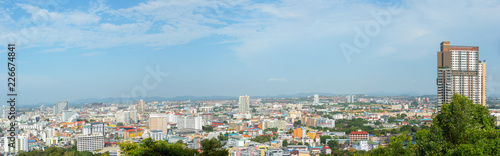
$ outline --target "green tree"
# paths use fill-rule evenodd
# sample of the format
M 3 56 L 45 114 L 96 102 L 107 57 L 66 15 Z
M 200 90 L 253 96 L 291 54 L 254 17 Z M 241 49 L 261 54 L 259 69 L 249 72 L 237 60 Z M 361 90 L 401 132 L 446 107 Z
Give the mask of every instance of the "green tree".
M 213 127 L 210 125 L 206 125 L 208 126 L 204 126 L 203 125 L 202 130 L 206 132 L 206 133 L 213 132 Z
M 330 140 L 326 143 L 328 144 L 328 148 L 329 146 L 332 150 L 337 149 L 341 146 L 340 145 L 337 140 Z
M 320 141 L 323 145 L 324 144 L 326 143 L 326 139 L 332 139 L 332 137 L 328 135 L 324 136 L 320 136 Z
M 462 95 L 455 94 L 449 104 L 442 104 L 441 111 L 433 120 L 432 126 L 428 129 L 424 129 L 417 132 L 416 141 L 419 155 L 500 155 L 500 131 L 495 129 L 495 117 L 490 117 L 490 115 L 487 108 L 479 104 L 473 104 L 473 101 Z
M 124 126 L 124 124 L 122 123 L 117 123 L 116 126 Z
M 201 150 L 203 151 L 201 154 L 201 155 L 206 156 L 225 156 L 229 155 L 229 151 L 228 150 L 223 148 L 223 146 L 219 140 L 213 138 L 208 140 L 208 139 L 201 141 Z
M 286 139 L 282 141 L 282 147 L 287 147 L 288 145 L 288 141 Z

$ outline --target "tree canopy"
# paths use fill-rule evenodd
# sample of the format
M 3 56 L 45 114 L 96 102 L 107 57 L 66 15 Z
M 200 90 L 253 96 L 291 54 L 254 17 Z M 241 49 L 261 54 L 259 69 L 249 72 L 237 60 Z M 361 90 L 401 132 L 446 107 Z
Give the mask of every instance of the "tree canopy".
M 417 151 L 419 155 L 500 155 L 500 135 L 499 131 L 495 129 L 495 117 L 490 117 L 487 108 L 479 104 L 473 104 L 473 101 L 462 95 L 455 94 L 450 104 L 443 104 L 441 111 L 433 121 L 432 125 L 429 130 L 422 130 L 417 132 L 416 140 L 418 147 Z

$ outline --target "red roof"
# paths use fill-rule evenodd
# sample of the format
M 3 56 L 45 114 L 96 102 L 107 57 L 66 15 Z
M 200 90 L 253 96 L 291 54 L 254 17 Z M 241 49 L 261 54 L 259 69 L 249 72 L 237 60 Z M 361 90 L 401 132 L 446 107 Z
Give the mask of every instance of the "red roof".
M 129 130 L 125 131 L 127 132 L 132 132 L 136 131 L 136 129 L 131 129 Z M 137 129 L 137 132 L 138 131 L 142 131 L 142 129 Z
M 368 135 L 369 133 L 365 131 L 353 131 L 349 134 L 364 134 Z

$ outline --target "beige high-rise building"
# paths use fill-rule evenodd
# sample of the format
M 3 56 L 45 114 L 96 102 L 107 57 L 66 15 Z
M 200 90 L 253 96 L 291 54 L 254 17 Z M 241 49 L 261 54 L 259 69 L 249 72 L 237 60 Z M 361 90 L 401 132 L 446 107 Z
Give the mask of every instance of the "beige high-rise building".
M 239 96 L 239 102 L 238 104 L 239 112 L 243 114 L 249 113 L 249 96 L 247 95 L 243 96 Z
M 439 52 L 437 52 L 437 81 L 438 95 L 437 104 L 439 112 L 443 103 L 449 103 L 454 93 L 463 95 L 468 97 L 476 103 L 484 105 L 486 104 L 486 64 L 479 60 L 479 47 L 475 46 L 451 46 L 449 41 L 443 41 Z
M 170 128 L 169 123 L 168 115 L 166 114 L 151 114 L 149 120 L 150 118 L 150 123 L 149 121 L 150 126 L 149 129 L 152 130 L 162 130 L 164 132 L 168 132 L 166 131 Z
M 145 110 L 145 101 L 143 100 L 139 100 L 141 101 L 138 101 L 137 107 L 137 111 L 140 113 L 143 113 Z

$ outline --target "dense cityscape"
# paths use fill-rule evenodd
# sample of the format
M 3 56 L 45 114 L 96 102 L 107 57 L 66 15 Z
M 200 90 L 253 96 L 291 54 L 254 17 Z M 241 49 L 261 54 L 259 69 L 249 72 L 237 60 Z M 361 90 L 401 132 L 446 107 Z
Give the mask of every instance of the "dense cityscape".
M 140 143 L 149 137 L 154 141 L 166 141 L 171 144 L 179 143 L 187 148 L 202 152 L 201 141 L 214 139 L 222 143 L 221 150 L 227 150 L 227 155 L 305 155 L 354 154 L 358 151 L 369 151 L 374 149 L 388 147 L 392 138 L 403 134 L 413 136 L 418 130 L 427 129 L 433 124 L 433 119 L 436 115 L 436 106 L 437 100 L 435 96 L 382 96 L 352 95 L 322 96 L 317 94 L 306 97 L 284 98 L 252 98 L 247 95 L 241 96 L 236 100 L 190 101 L 138 101 L 137 104 L 95 103 L 73 106 L 66 101 L 57 103 L 52 106 L 45 106 L 21 110 L 18 119 L 19 135 L 16 139 L 20 144 L 14 149 L 7 149 L 7 139 L 2 139 L 1 144 L 6 153 L 10 150 L 23 151 L 42 151 L 54 147 L 66 149 L 76 148 L 77 151 L 89 151 L 95 154 L 122 155 L 126 153 L 120 144 L 129 143 Z M 500 111 L 498 97 L 487 104 L 498 109 L 489 109 L 490 114 L 497 117 L 495 122 L 496 126 L 500 125 Z M 8 120 L 4 114 L 2 123 Z M 4 123 L 3 131 L 8 130 Z

